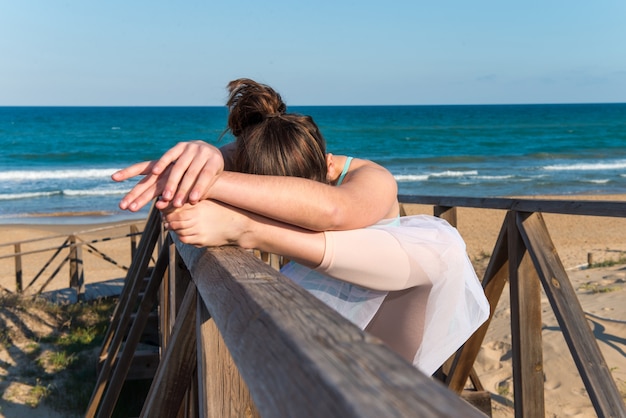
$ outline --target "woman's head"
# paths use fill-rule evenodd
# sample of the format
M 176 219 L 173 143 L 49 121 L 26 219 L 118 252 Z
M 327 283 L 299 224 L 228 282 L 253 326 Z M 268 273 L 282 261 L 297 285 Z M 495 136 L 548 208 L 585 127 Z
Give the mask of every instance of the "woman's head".
M 229 82 L 228 87 L 230 94 L 227 104 L 229 109 L 228 128 L 236 138 L 236 146 L 233 158 L 234 167 L 238 171 L 253 174 L 290 176 L 307 178 L 326 183 L 327 171 L 325 141 L 318 128 L 311 117 L 286 112 L 286 106 L 280 95 L 269 86 L 247 79 L 239 79 Z

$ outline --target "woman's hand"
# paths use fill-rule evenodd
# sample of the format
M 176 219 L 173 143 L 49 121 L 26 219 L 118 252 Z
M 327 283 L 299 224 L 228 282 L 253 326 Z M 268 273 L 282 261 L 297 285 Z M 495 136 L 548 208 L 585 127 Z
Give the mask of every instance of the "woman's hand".
M 210 189 L 219 175 L 224 169 L 224 159 L 219 149 L 214 146 L 201 141 L 180 142 L 168 151 L 158 160 L 139 163 L 132 165 L 113 174 L 112 178 L 116 181 L 123 181 L 138 175 L 144 176 L 120 202 L 119 207 L 124 210 L 138 211 L 155 197 L 161 197 L 155 206 L 159 209 L 163 209 L 169 206 L 181 207 L 186 203 L 195 204 L 202 200 L 208 198 Z
M 161 211 L 164 225 L 169 230 L 177 234 L 181 242 L 200 247 L 206 246 L 239 245 L 240 239 L 247 229 L 249 218 L 240 211 L 227 205 L 211 200 L 203 200 L 194 205 L 186 204 L 179 208 L 171 206 Z

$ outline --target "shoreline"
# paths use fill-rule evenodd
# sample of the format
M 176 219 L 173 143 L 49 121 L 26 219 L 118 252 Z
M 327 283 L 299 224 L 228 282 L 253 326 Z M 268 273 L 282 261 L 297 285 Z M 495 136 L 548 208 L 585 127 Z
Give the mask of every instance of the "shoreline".
M 107 224 L 138 221 L 145 219 L 148 215 L 148 211 L 142 210 L 136 213 L 126 212 L 92 211 L 70 212 L 56 212 L 46 213 L 26 214 L 18 216 L 7 216 L 0 219 L 0 227 L 7 226 L 22 227 L 48 225 L 66 225 L 70 226 Z

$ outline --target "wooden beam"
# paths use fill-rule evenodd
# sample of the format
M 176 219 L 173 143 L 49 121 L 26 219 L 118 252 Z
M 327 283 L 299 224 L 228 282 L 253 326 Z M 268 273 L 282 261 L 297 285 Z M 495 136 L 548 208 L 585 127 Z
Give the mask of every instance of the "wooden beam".
M 127 274 L 124 287 L 101 347 L 100 357 L 105 357 L 85 415 L 88 418 L 94 417 L 102 399 L 123 340 L 130 323 L 132 314 L 145 278 L 150 260 L 159 234 L 160 216 L 156 209 L 152 209 L 146 222 L 146 226 L 139 245 L 138 255 L 133 261 Z
M 507 217 L 508 229 L 511 311 L 511 334 L 513 358 L 513 374 L 515 409 L 515 417 L 520 418 L 545 417 L 543 358 L 540 289 L 540 283 L 528 252 L 518 230 L 518 224 L 531 215 L 527 214 L 516 213 L 515 217 Z
M 590 328 L 577 296 L 558 255 L 541 214 L 533 214 L 522 221 L 519 226 L 522 236 L 531 255 L 547 296 L 590 398 L 598 416 L 613 417 L 626 417 L 626 409 L 623 398 L 618 389 Z
M 422 204 L 452 207 L 469 207 L 473 208 L 510 210 L 520 212 L 536 212 L 581 215 L 617 217 L 626 217 L 626 201 L 595 201 L 573 200 L 520 199 L 506 198 L 455 197 L 443 196 L 429 196 L 399 195 L 398 198 L 401 203 Z
M 196 366 L 196 335 L 195 331 L 196 325 L 196 289 L 193 285 L 188 287 L 181 304 L 172 332 L 170 340 L 155 375 L 140 416 L 149 418 L 156 417 L 168 418 L 176 416 L 180 409 L 191 382 L 190 376 Z
M 243 417 L 252 418 L 260 416 L 252 399 L 250 393 L 221 336 L 213 320 L 210 316 L 203 301 L 199 300 L 198 331 L 199 338 L 198 345 L 198 380 L 201 396 L 200 402 L 202 412 L 201 416 L 209 418 L 236 418 Z
M 137 309 L 137 313 L 124 343 L 124 347 L 119 358 L 116 363 L 109 383 L 103 395 L 101 404 L 96 416 L 99 418 L 107 418 L 111 416 L 113 412 L 123 385 L 126 378 L 137 346 L 139 342 L 151 311 L 158 299 L 158 290 L 167 267 L 169 247 L 165 245 L 161 250 L 154 269 L 151 275 L 142 298 Z

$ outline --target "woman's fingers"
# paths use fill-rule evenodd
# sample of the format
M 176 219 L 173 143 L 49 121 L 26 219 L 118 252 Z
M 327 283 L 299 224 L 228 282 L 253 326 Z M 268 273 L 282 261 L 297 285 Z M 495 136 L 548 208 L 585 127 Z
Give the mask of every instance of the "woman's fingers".
M 147 161 L 143 162 L 137 163 L 113 173 L 111 177 L 114 181 L 119 182 L 124 181 L 136 176 L 141 175 L 145 175 L 151 172 L 153 166 L 155 162 L 153 161 Z
M 139 175 L 145 175 L 124 197 L 119 203 L 119 207 L 124 210 L 137 211 L 159 193 L 157 189 L 157 177 L 151 174 L 151 170 L 154 163 L 153 160 L 135 164 L 116 172 L 112 176 L 113 181 L 123 181 Z
M 209 144 L 199 141 L 194 141 L 185 144 L 183 151 L 178 154 L 178 158 L 171 171 L 164 189 L 164 197 L 167 201 L 171 199 L 174 206 L 179 207 L 188 202 L 195 203 L 207 197 L 208 190 L 215 180 L 216 176 L 223 171 L 224 164 L 223 157 L 219 149 Z
M 124 210 L 138 211 L 154 198 L 161 197 L 155 206 L 159 209 L 164 209 L 171 204 L 175 207 L 180 207 L 188 202 L 195 204 L 208 197 L 208 191 L 218 175 L 223 171 L 224 165 L 223 157 L 219 149 L 202 141 L 180 142 L 166 152 L 158 160 L 138 163 L 118 171 L 112 175 L 114 181 L 123 181 L 139 175 L 144 176 L 120 202 L 119 207 Z
M 152 176 L 147 176 L 135 185 L 130 192 L 126 194 L 119 204 L 120 209 L 124 210 L 137 211 L 140 209 L 153 199 L 159 195 L 158 183 L 156 177 Z

